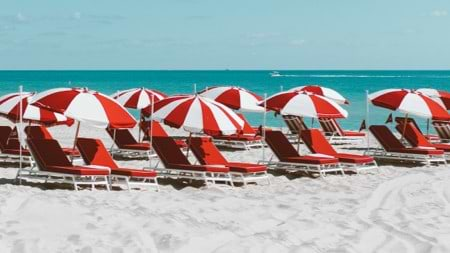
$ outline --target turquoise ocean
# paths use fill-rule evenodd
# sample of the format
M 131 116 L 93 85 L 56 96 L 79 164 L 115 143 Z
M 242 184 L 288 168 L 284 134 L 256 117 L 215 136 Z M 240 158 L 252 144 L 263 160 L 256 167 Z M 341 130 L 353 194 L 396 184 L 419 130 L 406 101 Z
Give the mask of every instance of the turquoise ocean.
M 12 92 L 17 92 L 19 85 L 23 86 L 25 91 L 40 91 L 57 87 L 87 87 L 109 95 L 119 90 L 137 87 L 146 87 L 159 90 L 169 95 L 174 94 L 194 93 L 194 86 L 199 91 L 209 86 L 222 85 L 233 85 L 243 87 L 263 96 L 269 96 L 280 91 L 307 84 L 317 84 L 335 89 L 350 101 L 350 105 L 343 107 L 349 111 L 349 118 L 341 120 L 342 125 L 349 129 L 358 129 L 362 119 L 366 116 L 366 90 L 373 92 L 388 88 L 409 88 L 414 89 L 423 87 L 450 90 L 450 71 L 284 71 L 280 70 L 281 77 L 274 77 L 270 76 L 271 71 L 235 71 L 231 70 L 217 71 L 158 71 L 153 71 L 0 71 L 0 95 Z M 383 124 L 391 111 L 370 106 L 370 124 Z M 268 125 L 277 126 L 282 126 L 281 119 L 270 113 L 267 118 Z M 252 113 L 247 115 L 252 124 L 259 125 L 262 121 L 262 115 Z M 425 125 L 425 120 L 417 119 L 421 125 Z M 132 112 L 135 116 L 138 112 Z

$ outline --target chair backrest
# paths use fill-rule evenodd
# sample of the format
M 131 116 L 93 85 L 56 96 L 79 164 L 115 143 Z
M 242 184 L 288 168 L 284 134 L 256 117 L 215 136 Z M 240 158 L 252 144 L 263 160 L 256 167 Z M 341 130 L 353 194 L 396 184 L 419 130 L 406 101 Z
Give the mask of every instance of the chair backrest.
M 118 148 L 122 148 L 125 146 L 123 145 L 136 144 L 138 143 L 134 137 L 128 129 L 112 129 L 108 128 L 106 129 L 108 133 L 114 141 Z
M 450 122 L 446 121 L 433 121 L 432 123 L 438 135 L 441 139 L 450 139 Z
M 344 132 L 339 123 L 333 118 L 319 118 L 319 122 L 323 130 L 326 134 L 334 134 L 340 136 L 344 136 Z
M 25 132 L 30 139 L 53 139 L 52 135 L 50 133 L 45 126 L 26 126 L 25 128 Z
M 285 158 L 292 157 L 298 157 L 299 155 L 297 151 L 282 132 L 280 131 L 266 131 L 265 136 L 265 141 L 280 161 L 283 161 L 287 159 Z
M 396 126 L 397 131 L 404 136 L 404 137 L 411 145 L 415 147 L 419 146 L 426 147 L 432 147 L 431 143 L 428 140 L 412 122 L 408 122 L 405 126 L 405 124 L 403 121 L 402 123 L 398 123 Z
M 401 149 L 406 147 L 395 137 L 395 136 L 389 129 L 389 128 L 383 125 L 373 125 L 369 127 L 369 129 L 372 134 L 382 146 L 386 151 L 390 151 L 394 149 Z
M 105 166 L 114 169 L 118 168 L 118 167 L 101 140 L 97 139 L 89 138 L 77 138 L 76 145 L 80 153 L 82 158 L 86 164 L 90 165 Z
M 61 147 L 57 141 L 53 139 L 50 140 L 46 139 L 27 139 L 27 143 L 30 151 L 33 155 L 34 159 L 39 166 L 41 170 L 46 170 L 47 167 L 52 166 L 62 166 L 67 167 L 67 166 L 71 167 L 72 165 L 71 163 L 63 151 Z
M 152 141 L 152 146 L 155 151 L 162 162 L 166 167 L 170 167 L 171 164 L 177 164 L 190 165 L 189 161 L 177 145 L 174 139 L 170 137 L 153 136 Z
M 408 123 L 412 123 L 418 131 L 420 131 L 421 134 L 422 132 L 420 128 L 414 118 L 399 117 L 395 117 L 395 122 L 398 124 L 404 124 L 406 119 L 407 124 Z
M 21 144 L 19 138 L 18 128 L 17 127 L 13 127 L 11 132 L 6 144 L 6 148 L 9 149 L 13 149 L 17 150 L 20 149 Z M 23 146 L 22 147 L 23 149 Z
M 316 129 L 312 129 L 308 130 L 302 131 L 301 136 L 302 139 L 307 146 L 310 151 L 314 153 L 317 153 L 331 155 L 337 154 L 337 152 L 336 151 L 323 135 L 320 130 Z
M 157 136 L 166 137 L 170 136 L 168 134 L 160 123 L 156 121 L 141 121 L 139 125 L 140 127 L 140 129 L 144 134 L 143 140 L 145 140 L 149 141 L 150 139 L 150 131 L 152 135 L 153 136 Z
M 3 150 L 7 148 L 8 140 L 11 134 L 12 130 L 12 128 L 8 126 L 0 126 L 0 150 Z
M 292 134 L 298 134 L 303 131 L 306 130 L 308 130 L 308 128 L 303 120 L 303 118 L 299 116 L 289 115 L 282 115 L 283 119 Z
M 256 135 L 257 132 L 255 131 L 251 125 L 244 116 L 243 114 L 239 113 L 236 114 L 244 121 L 242 132 L 243 134 L 252 135 Z
M 227 164 L 227 160 L 225 158 L 214 144 L 211 137 L 192 137 L 189 141 L 189 146 L 192 151 L 199 162 L 204 165 L 220 164 L 224 165 Z

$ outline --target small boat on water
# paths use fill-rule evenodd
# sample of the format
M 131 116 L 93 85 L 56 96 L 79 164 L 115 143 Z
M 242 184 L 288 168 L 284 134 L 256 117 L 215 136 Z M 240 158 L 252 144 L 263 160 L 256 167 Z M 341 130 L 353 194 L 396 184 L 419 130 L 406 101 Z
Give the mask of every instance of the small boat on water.
M 270 73 L 271 77 L 281 77 L 282 76 L 278 71 L 274 71 Z

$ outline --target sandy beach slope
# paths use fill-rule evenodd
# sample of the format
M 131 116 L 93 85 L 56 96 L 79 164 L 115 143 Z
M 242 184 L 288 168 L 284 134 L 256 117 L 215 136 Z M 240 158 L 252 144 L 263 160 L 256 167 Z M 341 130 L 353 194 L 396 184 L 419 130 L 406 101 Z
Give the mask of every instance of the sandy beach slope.
M 75 192 L 67 186 L 28 183 L 24 185 L 18 185 L 13 181 L 17 169 L 8 165 L 2 165 L 0 170 L 0 252 L 235 252 L 450 252 L 450 168 L 445 166 L 431 168 L 382 166 L 379 172 L 359 175 L 329 176 L 325 179 L 315 179 L 297 175 L 271 174 L 271 187 L 265 185 L 233 188 L 222 186 L 207 188 L 184 184 L 169 180 L 162 180 L 161 192 L 145 191 L 86 191 Z M 230 160 L 257 161 L 261 156 L 261 151 L 254 150 L 247 152 L 224 152 Z M 50 130 L 63 144 L 70 145 L 74 131 L 61 126 Z M 103 131 L 85 127 L 81 130 L 82 136 L 96 136 L 102 138 L 110 145 L 110 139 Z M 146 161 L 120 161 L 122 165 L 145 166 Z

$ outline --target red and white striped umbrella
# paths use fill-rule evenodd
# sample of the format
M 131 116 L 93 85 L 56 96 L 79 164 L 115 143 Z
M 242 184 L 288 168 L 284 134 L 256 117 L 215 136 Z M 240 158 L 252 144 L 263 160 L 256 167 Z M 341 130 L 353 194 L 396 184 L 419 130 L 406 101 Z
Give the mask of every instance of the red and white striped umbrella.
M 262 98 L 254 93 L 247 90 L 239 87 L 226 86 L 210 87 L 199 93 L 200 96 L 206 97 L 215 101 L 223 104 L 231 108 L 231 109 L 252 112 L 262 112 L 265 110 L 261 107 L 257 105 L 261 100 L 262 102 Z
M 441 90 L 434 89 L 428 88 L 422 88 L 415 91 L 420 92 L 430 97 L 439 102 L 440 101 L 443 103 L 447 110 L 450 110 L 450 92 L 445 91 Z
M 116 101 L 108 96 L 95 91 L 88 90 L 87 88 L 55 88 L 39 93 L 33 97 L 32 101 L 33 105 L 50 110 L 62 113 L 66 116 L 74 119 L 80 122 L 89 124 L 96 127 L 103 128 L 109 127 L 112 128 L 131 128 L 136 125 L 136 121 L 126 109 Z
M 154 105 L 154 111 L 152 115 L 152 119 L 163 122 L 167 125 L 177 128 L 182 128 L 187 131 L 193 133 L 206 133 L 211 135 L 224 134 L 224 135 L 233 134 L 242 130 L 244 122 L 236 113 L 229 108 L 215 101 L 197 95 L 183 96 L 175 96 L 164 99 Z
M 46 125 L 48 126 L 52 125 L 56 125 L 65 124 L 69 126 L 73 124 L 73 120 L 64 116 L 64 115 L 31 105 L 30 106 L 29 102 L 35 93 L 24 92 L 22 93 L 13 93 L 5 95 L 0 98 L 0 114 L 15 123 L 19 123 L 20 119 L 20 102 L 22 99 L 22 118 L 23 122 L 29 122 Z
M 301 86 L 290 89 L 289 91 L 303 91 L 312 93 L 325 97 L 334 101 L 339 104 L 349 104 L 349 101 L 339 93 L 336 91 L 330 88 L 324 87 L 317 85 L 308 85 L 304 86 Z
M 322 96 L 306 92 L 287 91 L 278 93 L 266 99 L 266 107 L 283 115 L 292 115 L 304 117 L 321 118 L 345 118 L 348 116 L 348 112 L 335 102 Z M 263 100 L 260 105 L 261 106 L 265 105 Z
M 125 107 L 135 109 L 142 109 L 152 104 L 152 95 L 155 103 L 167 97 L 164 93 L 155 90 L 143 88 L 134 88 L 132 89 L 120 91 L 112 95 L 112 97 Z
M 422 93 L 412 90 L 406 89 L 386 89 L 370 94 L 369 98 L 373 105 L 389 109 L 394 111 L 398 111 L 407 114 L 412 114 L 421 117 L 434 119 L 441 120 L 446 120 L 450 119 L 450 116 L 442 103 L 437 102 L 431 98 L 427 96 Z

